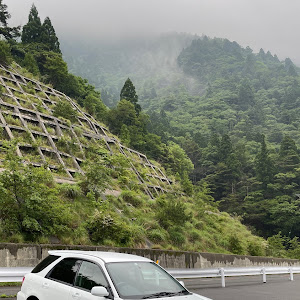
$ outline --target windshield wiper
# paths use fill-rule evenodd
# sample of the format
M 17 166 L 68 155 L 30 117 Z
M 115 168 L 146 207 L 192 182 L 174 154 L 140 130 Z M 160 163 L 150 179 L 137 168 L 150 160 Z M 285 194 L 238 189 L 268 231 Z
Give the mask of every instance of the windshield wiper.
M 142 297 L 142 299 L 158 298 L 165 297 L 171 297 L 181 295 L 185 292 L 187 291 L 182 290 L 184 291 L 176 292 L 161 292 L 152 294 Z

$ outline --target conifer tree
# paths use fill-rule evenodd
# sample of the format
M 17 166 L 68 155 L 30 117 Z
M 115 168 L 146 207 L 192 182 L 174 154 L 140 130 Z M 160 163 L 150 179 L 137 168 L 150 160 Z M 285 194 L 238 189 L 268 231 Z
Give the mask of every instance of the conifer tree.
M 290 76 L 298 76 L 298 75 L 295 69 L 295 66 L 290 58 L 286 58 L 285 61 L 285 68 Z
M 61 54 L 60 45 L 53 26 L 49 17 L 46 17 L 42 25 L 36 6 L 33 4 L 30 11 L 28 19 L 28 23 L 24 26 L 21 38 L 23 43 L 41 43 L 45 45 L 47 50 L 55 52 Z
M 40 16 L 39 18 L 38 12 L 34 4 L 33 4 L 30 11 L 28 19 L 28 24 L 24 25 L 21 38 L 23 43 L 41 43 L 43 37 L 45 33 L 41 23 Z
M 19 35 L 20 26 L 16 27 L 8 27 L 8 20 L 11 17 L 7 10 L 7 5 L 3 4 L 3 2 L 4 1 L 0 0 L 0 37 L 2 36 L 7 40 L 13 39 L 19 36 L 20 34 Z
M 137 103 L 138 101 L 138 96 L 136 93 L 135 87 L 134 86 L 131 80 L 128 78 L 125 83 L 121 91 L 120 96 L 120 100 L 126 100 L 134 104 L 135 109 L 137 114 L 139 114 L 141 110 L 141 106 Z
M 265 137 L 266 136 L 262 135 L 261 145 L 261 149 L 259 153 L 256 158 L 256 175 L 257 179 L 261 182 L 264 189 L 266 188 L 268 183 L 272 182 L 274 174 L 274 170 L 272 162 L 269 156 L 269 152 L 265 141 Z
M 251 86 L 248 80 L 243 80 L 241 83 L 239 90 L 239 96 L 238 94 L 239 100 L 239 105 L 240 109 L 245 111 L 246 110 L 251 106 L 254 105 L 254 94 Z
M 263 49 L 261 48 L 258 55 L 262 60 L 264 60 L 266 55 Z
M 297 169 L 299 166 L 300 160 L 297 147 L 294 140 L 288 136 L 285 136 L 281 143 L 279 155 L 280 155 L 280 161 L 281 171 L 286 172 L 294 172 L 296 167 Z
M 229 136 L 230 135 L 225 134 L 224 136 L 223 134 L 221 141 L 220 140 L 220 145 L 218 151 L 219 149 L 219 158 L 222 162 L 226 163 L 227 160 L 233 152 L 231 140 Z
M 61 53 L 60 46 L 60 44 L 56 35 L 54 27 L 52 25 L 51 21 L 49 17 L 46 17 L 42 26 L 43 28 L 43 32 L 44 36 L 42 38 L 42 42 L 48 45 L 49 46 L 49 50 L 52 51 L 59 53 Z

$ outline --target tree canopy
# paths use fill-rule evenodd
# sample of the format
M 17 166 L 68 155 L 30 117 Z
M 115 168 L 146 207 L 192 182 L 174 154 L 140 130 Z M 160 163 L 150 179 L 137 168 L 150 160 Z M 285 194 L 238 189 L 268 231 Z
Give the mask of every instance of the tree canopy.
M 44 44 L 47 48 L 47 50 L 59 53 L 61 53 L 59 46 L 60 45 L 53 26 L 49 17 L 46 17 L 42 25 L 37 9 L 33 3 L 30 11 L 27 24 L 23 28 L 21 37 L 23 44 L 37 43 Z
M 123 88 L 121 89 L 120 96 L 120 100 L 126 100 L 132 103 L 134 106 L 137 114 L 141 111 L 141 107 L 140 106 L 137 102 L 138 102 L 138 96 L 136 93 L 135 87 L 134 86 L 131 80 L 128 78 L 125 82 Z
M 7 5 L 3 3 L 3 0 L 0 0 L 0 38 L 1 36 L 3 37 L 7 40 L 15 39 L 16 38 L 20 35 L 19 30 L 20 32 L 20 26 L 16 27 L 9 27 L 8 25 L 8 21 L 11 17 L 7 10 Z

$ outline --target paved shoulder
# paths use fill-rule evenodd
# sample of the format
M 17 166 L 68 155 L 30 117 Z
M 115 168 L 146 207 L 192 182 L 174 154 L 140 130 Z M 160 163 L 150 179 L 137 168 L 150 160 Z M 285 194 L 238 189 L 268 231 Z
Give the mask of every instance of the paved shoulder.
M 192 291 L 213 299 L 214 300 L 267 300 L 300 300 L 300 275 L 294 277 L 294 281 L 290 281 L 288 275 L 278 275 L 276 276 L 267 276 L 267 283 L 262 283 L 262 279 L 258 276 L 236 277 L 226 278 L 226 288 L 222 288 L 221 285 L 220 279 L 199 279 L 197 286 L 195 281 L 186 283 L 187 288 Z
M 0 296 L 4 295 L 8 296 L 15 295 L 20 291 L 20 287 L 0 287 Z M 4 298 L 5 300 L 14 299 L 16 298 Z

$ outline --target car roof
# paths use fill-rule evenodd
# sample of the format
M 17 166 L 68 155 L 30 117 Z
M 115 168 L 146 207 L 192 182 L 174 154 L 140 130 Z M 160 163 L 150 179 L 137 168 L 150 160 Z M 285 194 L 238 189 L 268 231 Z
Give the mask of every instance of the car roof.
M 151 260 L 140 256 L 122 253 L 113 252 L 91 251 L 69 250 L 52 250 L 47 252 L 51 255 L 54 255 L 70 257 L 81 255 L 88 257 L 95 257 L 100 259 L 106 263 L 115 262 L 123 262 L 138 261 L 151 262 Z

